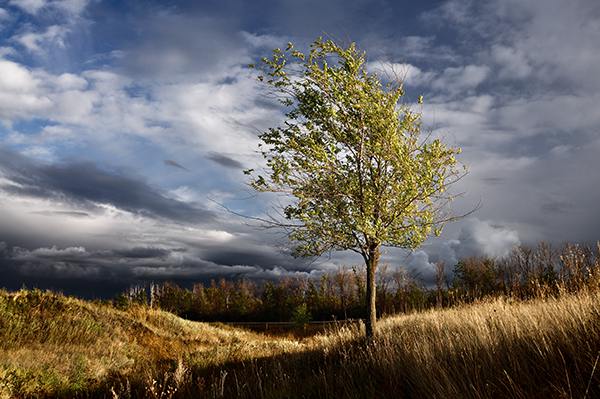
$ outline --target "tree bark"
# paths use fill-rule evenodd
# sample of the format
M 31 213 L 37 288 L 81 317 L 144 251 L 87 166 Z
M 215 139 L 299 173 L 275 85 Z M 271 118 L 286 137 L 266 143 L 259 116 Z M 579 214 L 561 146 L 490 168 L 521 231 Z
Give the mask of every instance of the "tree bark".
M 377 318 L 376 311 L 376 288 L 375 273 L 379 261 L 380 253 L 379 246 L 372 246 L 369 250 L 369 255 L 366 263 L 367 269 L 366 305 L 367 311 L 367 316 L 365 324 L 366 330 L 366 335 L 368 339 L 372 339 L 375 335 L 376 322 Z

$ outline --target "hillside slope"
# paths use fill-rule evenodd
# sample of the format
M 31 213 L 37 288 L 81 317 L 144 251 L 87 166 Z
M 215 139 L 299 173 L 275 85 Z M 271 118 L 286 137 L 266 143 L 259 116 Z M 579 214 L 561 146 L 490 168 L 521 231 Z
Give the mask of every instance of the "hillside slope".
M 361 397 L 584 398 L 600 397 L 600 292 L 588 291 L 523 302 L 507 299 L 492 299 L 473 305 L 386 318 L 380 322 L 378 338 L 372 343 L 364 342 L 359 328 L 346 328 L 302 340 L 271 337 L 226 327 L 186 321 L 165 312 L 143 308 L 121 311 L 108 306 L 37 291 L 21 291 L 16 293 L 0 292 L 0 397 L 152 397 L 157 398 L 184 397 L 324 397 L 347 398 Z
M 242 330 L 184 320 L 164 311 L 138 307 L 122 311 L 105 304 L 93 303 L 49 292 L 23 290 L 15 293 L 0 292 L 0 397 L 19 395 L 31 396 L 81 394 L 107 388 L 106 383 L 146 377 L 150 381 L 157 375 L 180 364 L 196 368 L 207 368 L 229 362 L 302 350 L 302 344 L 281 338 L 272 338 Z

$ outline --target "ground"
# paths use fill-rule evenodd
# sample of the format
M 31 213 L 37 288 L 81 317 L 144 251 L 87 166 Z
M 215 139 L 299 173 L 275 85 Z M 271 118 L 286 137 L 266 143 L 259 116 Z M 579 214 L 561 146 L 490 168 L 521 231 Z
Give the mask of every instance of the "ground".
M 523 302 L 504 298 L 491 299 L 470 305 L 385 318 L 379 324 L 378 337 L 372 342 L 365 342 L 361 326 L 347 327 L 305 338 L 271 336 L 220 325 L 187 321 L 160 310 L 138 307 L 119 310 L 108 304 L 89 302 L 48 292 L 22 290 L 14 293 L 0 292 L 0 397 L 222 397 L 582 397 L 593 398 L 600 393 L 600 292 L 584 291 Z

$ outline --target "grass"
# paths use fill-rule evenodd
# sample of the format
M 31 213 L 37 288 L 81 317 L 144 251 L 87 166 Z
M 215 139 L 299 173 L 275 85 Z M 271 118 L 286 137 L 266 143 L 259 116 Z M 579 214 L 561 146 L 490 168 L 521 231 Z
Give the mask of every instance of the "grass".
M 303 339 L 268 336 L 223 326 L 186 321 L 166 312 L 139 307 L 121 311 L 108 306 L 38 291 L 21 291 L 14 293 L 0 292 L 0 397 L 151 397 L 158 398 L 181 397 L 321 397 L 342 398 L 367 397 L 578 398 L 600 398 L 600 293 L 588 291 L 525 302 L 497 299 L 461 307 L 386 318 L 380 322 L 378 338 L 372 342 L 364 342 L 360 327 L 349 327 Z
M 107 305 L 92 303 L 48 292 L 34 291 L 20 291 L 15 293 L 0 292 L 0 397 L 27 396 L 34 397 L 51 396 L 96 395 L 103 390 L 110 390 L 112 383 L 121 384 L 128 381 L 140 385 L 159 377 L 164 378 L 165 370 L 176 369 L 178 364 L 186 364 L 186 368 L 205 369 L 229 362 L 302 350 L 297 342 L 285 339 L 270 339 L 262 335 L 226 327 L 187 321 L 166 312 L 139 307 L 121 311 Z

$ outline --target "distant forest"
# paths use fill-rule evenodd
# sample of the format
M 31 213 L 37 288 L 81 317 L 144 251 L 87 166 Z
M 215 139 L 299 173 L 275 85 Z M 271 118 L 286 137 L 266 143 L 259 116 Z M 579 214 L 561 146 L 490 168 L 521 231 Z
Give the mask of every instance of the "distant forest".
M 535 247 L 518 246 L 509 255 L 500 259 L 485 257 L 468 257 L 449 267 L 441 262 L 436 264 L 435 286 L 429 288 L 417 277 L 402 269 L 392 272 L 382 264 L 377 278 L 377 299 L 378 315 L 414 312 L 437 307 L 449 307 L 472 302 L 492 296 L 502 296 L 523 299 L 552 296 L 600 286 L 600 241 L 595 248 L 574 244 L 567 244 L 557 249 L 543 242 Z M 159 308 L 191 320 L 232 322 L 253 321 L 292 321 L 301 324 L 313 320 L 341 320 L 363 318 L 365 314 L 365 269 L 358 268 L 341 268 L 336 272 L 324 275 L 318 280 L 307 278 L 285 278 L 277 282 L 255 283 L 246 279 L 230 280 L 213 280 L 209 285 L 195 284 L 191 290 L 169 282 L 144 286 L 134 286 L 112 300 L 116 307 L 141 305 Z

